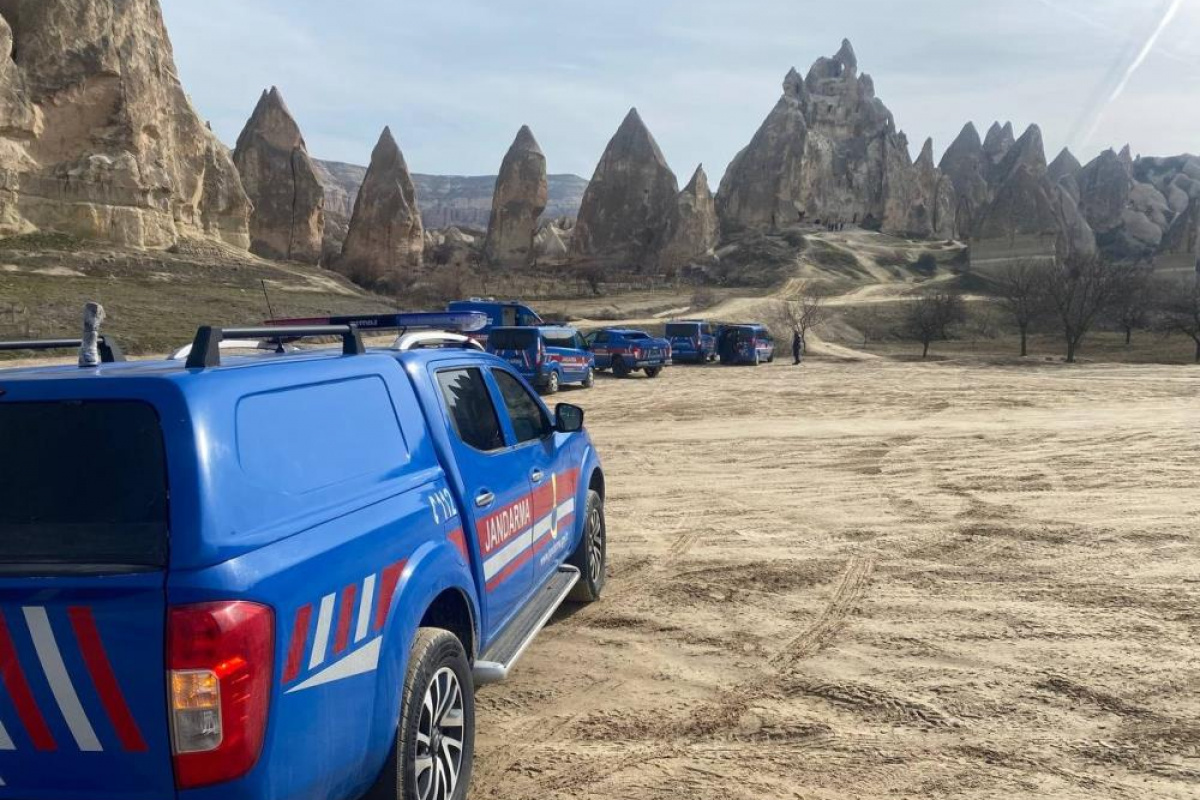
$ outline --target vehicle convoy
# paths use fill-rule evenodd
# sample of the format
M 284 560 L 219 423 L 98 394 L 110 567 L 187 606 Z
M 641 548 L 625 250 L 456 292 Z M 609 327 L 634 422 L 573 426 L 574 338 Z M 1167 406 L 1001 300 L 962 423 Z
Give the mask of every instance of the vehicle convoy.
M 642 371 L 651 379 L 658 377 L 666 366 L 672 364 L 672 347 L 669 341 L 652 337 L 643 331 L 617 328 L 607 328 L 590 334 L 587 338 L 587 345 L 594 356 L 596 370 L 611 369 L 616 377 L 627 377 L 634 372 Z
M 776 345 L 772 335 L 764 324 L 723 325 L 718 334 L 718 351 L 722 364 L 747 364 L 757 366 L 763 363 L 773 363 L 775 356 Z
M 486 314 L 488 321 L 485 326 L 471 335 L 484 345 L 493 329 L 500 327 L 535 327 L 545 324 L 541 316 L 526 304 L 516 301 L 498 301 L 494 299 L 473 298 L 469 300 L 451 302 L 447 307 L 448 312 L 473 312 Z
M 572 327 L 546 325 L 534 327 L 515 327 L 493 328 L 487 342 L 487 350 L 505 361 L 516 370 L 531 384 L 546 394 L 556 394 L 564 385 L 577 384 L 589 389 L 594 385 L 595 362 L 581 333 Z
M 199 330 L 185 361 L 121 362 L 112 342 L 100 341 L 104 364 L 0 370 L 0 590 L 0 797 L 16 800 L 331 800 L 465 798 L 472 770 L 475 685 L 503 679 L 562 600 L 597 600 L 605 583 L 604 474 L 577 407 L 559 404 L 553 416 L 509 363 L 469 348 L 365 349 L 355 325 Z M 340 338 L 341 348 L 234 356 L 221 351 L 222 340 L 291 342 L 318 336 Z M 0 344 L 0 350 L 79 346 L 61 342 Z
M 717 326 L 707 321 L 687 320 L 667 323 L 665 334 L 671 345 L 673 362 L 678 363 L 683 362 L 705 364 L 717 359 Z

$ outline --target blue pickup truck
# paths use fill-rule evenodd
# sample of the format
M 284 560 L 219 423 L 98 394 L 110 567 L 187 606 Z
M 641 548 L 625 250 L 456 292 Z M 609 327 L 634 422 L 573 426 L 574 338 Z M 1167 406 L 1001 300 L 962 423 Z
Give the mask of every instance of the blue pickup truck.
M 574 328 L 544 325 L 535 327 L 493 328 L 487 342 L 487 350 L 508 363 L 531 384 L 546 394 L 554 395 L 565 385 L 577 384 L 588 390 L 594 386 L 595 362 L 581 333 Z
M 475 685 L 502 679 L 563 600 L 596 601 L 605 583 L 604 474 L 578 408 L 563 404 L 552 414 L 510 364 L 473 349 L 366 350 L 355 326 L 200 329 L 185 361 L 122 362 L 103 339 L 101 364 L 0 370 L 0 750 L 0 798 L 16 800 L 334 800 L 465 797 L 472 773 Z M 308 337 L 337 337 L 341 347 L 222 358 L 222 340 L 296 342 Z M 79 344 L 16 342 L 34 351 Z
M 595 359 L 595 367 L 599 370 L 611 369 L 616 377 L 624 378 L 637 371 L 644 371 L 647 377 L 653 379 L 658 377 L 666 367 L 672 364 L 672 344 L 665 339 L 657 339 L 642 331 L 618 328 L 606 328 L 588 335 L 586 342 Z

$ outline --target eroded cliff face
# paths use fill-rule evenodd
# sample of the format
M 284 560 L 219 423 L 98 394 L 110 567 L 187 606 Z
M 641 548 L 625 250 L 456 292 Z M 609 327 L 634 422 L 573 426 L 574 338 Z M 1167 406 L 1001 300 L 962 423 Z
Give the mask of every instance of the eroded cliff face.
M 768 232 L 801 223 L 837 223 L 860 224 L 893 233 L 921 236 L 948 236 L 953 234 L 953 185 L 944 181 L 930 158 L 913 164 L 904 133 L 897 132 L 892 114 L 876 95 L 872 77 L 858 72 L 857 56 L 847 40 L 835 56 L 818 59 L 803 79 L 794 68 L 784 79 L 784 94 L 746 148 L 735 158 L 721 183 L 716 205 L 726 237 L 752 232 Z
M 707 174 L 701 164 L 697 169 L 689 183 L 677 196 L 664 238 L 664 243 L 660 253 L 660 266 L 665 270 L 676 270 L 686 266 L 694 260 L 711 255 L 719 243 L 719 227 L 714 196 L 709 185 Z
M 239 138 L 233 156 L 245 189 L 253 204 L 250 222 L 251 250 L 262 257 L 317 263 L 321 257 L 324 228 L 324 188 L 317 175 L 299 128 L 277 88 L 273 87 L 264 93 Z
M 634 108 L 629 113 L 607 147 L 584 196 L 571 243 L 570 255 L 573 259 L 609 265 L 619 268 L 647 269 L 656 266 L 679 190 L 677 181 L 656 141 Z
M 48 229 L 140 247 L 166 247 L 185 237 L 207 237 L 248 249 L 251 206 L 228 151 L 197 116 L 181 85 L 157 0 L 7 0 L 0 8 L 0 156 L 0 233 Z

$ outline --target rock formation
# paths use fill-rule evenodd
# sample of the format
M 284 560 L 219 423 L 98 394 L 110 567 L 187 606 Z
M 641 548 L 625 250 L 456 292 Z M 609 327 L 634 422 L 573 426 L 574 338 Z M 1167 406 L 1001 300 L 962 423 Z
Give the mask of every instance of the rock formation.
M 534 239 L 538 229 L 538 222 L 548 203 L 548 184 L 546 158 L 528 126 L 523 126 L 503 160 L 494 193 L 492 210 L 484 253 L 489 262 L 506 266 L 526 266 L 535 258 Z
M 989 150 L 985 142 L 984 155 L 989 160 L 1002 153 L 992 165 L 991 176 L 992 199 L 980 213 L 971 233 L 975 240 L 1004 240 L 1010 243 L 1026 237 L 1040 240 L 1061 255 L 1095 253 L 1095 240 L 1090 229 L 1079 212 L 1072 194 L 1050 180 L 1041 129 L 1032 124 L 1018 141 L 1008 144 L 1007 129 L 994 126 L 993 147 Z
M 1068 148 L 1064 148 L 1048 167 L 1048 176 L 1052 183 L 1058 184 L 1064 178 L 1076 175 L 1083 166 L 1071 152 Z
M 991 191 L 988 181 L 989 165 L 978 131 L 973 123 L 967 123 L 959 135 L 943 155 L 939 167 L 955 188 L 955 228 L 964 235 L 968 235 L 974 228 L 980 213 L 990 201 Z
M 1135 168 L 1127 148 L 1120 154 L 1108 149 L 1079 171 L 1076 177 L 1080 193 L 1080 209 L 1095 232 L 1101 248 L 1111 256 L 1125 258 L 1150 255 L 1160 247 L 1177 213 L 1166 196 L 1151 183 L 1141 182 L 1135 178 Z M 1176 233 L 1172 246 L 1177 247 L 1180 240 L 1187 241 Z M 1165 188 L 1178 188 L 1186 183 L 1182 181 Z M 1177 197 L 1176 207 L 1181 205 Z
M 300 130 L 277 88 L 273 87 L 264 93 L 238 140 L 233 157 L 246 191 L 254 207 L 250 221 L 251 251 L 263 257 L 317 263 L 321 257 L 324 228 L 324 189 L 317 176 Z
M 6 0 L 0 14 L 0 234 L 47 228 L 134 246 L 166 247 L 187 236 L 209 236 L 244 249 L 249 246 L 250 205 L 228 151 L 198 117 L 178 80 L 173 54 L 157 0 Z
M 953 230 L 951 184 L 943 181 L 932 161 L 920 166 L 912 164 L 905 136 L 896 130 L 892 114 L 876 96 L 872 77 L 858 74 L 857 56 L 847 40 L 835 56 L 817 59 L 804 79 L 793 68 L 784 79 L 784 94 L 747 147 L 733 160 L 722 182 L 716 203 L 725 235 L 778 230 L 803 222 L 835 222 L 858 223 L 893 233 L 924 236 L 951 234 Z
M 692 260 L 712 253 L 719 241 L 719 227 L 714 196 L 711 191 L 706 173 L 701 165 L 697 169 L 688 185 L 678 194 L 660 256 L 660 265 L 667 270 L 678 269 L 685 266 Z
M 357 195 L 341 257 L 335 267 L 360 285 L 372 286 L 402 278 L 408 272 L 422 265 L 425 238 L 414 185 L 405 160 L 389 128 L 385 128 L 375 148 L 361 188 Z
M 677 181 L 658 145 L 634 108 L 629 113 L 607 147 L 584 196 L 571 246 L 572 259 L 644 269 L 655 265 L 663 243 L 663 237 L 674 210 L 679 189 Z
M 548 261 L 560 261 L 566 259 L 570 252 L 570 243 L 573 236 L 575 221 L 575 217 L 560 217 L 542 224 L 535 238 L 535 252 L 538 259 Z

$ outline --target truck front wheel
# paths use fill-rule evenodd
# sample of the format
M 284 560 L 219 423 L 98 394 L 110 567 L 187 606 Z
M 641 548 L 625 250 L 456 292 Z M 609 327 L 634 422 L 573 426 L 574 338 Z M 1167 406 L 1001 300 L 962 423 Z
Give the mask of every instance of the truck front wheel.
M 607 563 L 606 525 L 603 499 L 596 491 L 588 491 L 582 539 L 568 563 L 580 570 L 581 576 L 573 589 L 569 599 L 576 602 L 587 603 L 595 602 L 600 598 L 605 584 Z
M 403 692 L 401 719 L 393 749 L 381 776 L 364 800 L 462 800 L 466 799 L 472 768 L 475 718 L 473 685 L 467 655 L 459 639 L 448 631 L 435 628 L 420 628 L 412 647 Z

